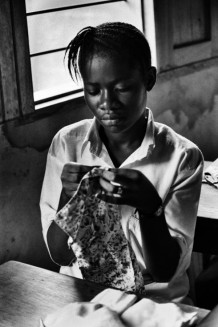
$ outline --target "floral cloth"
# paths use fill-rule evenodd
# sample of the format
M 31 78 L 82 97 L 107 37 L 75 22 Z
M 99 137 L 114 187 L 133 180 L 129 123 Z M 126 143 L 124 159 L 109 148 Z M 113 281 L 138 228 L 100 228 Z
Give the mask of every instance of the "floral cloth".
M 77 259 L 78 265 L 81 271 L 83 278 L 112 287 L 118 288 L 122 290 L 144 293 L 144 281 L 134 253 L 124 234 L 121 224 L 121 216 L 117 205 L 107 203 L 99 199 L 96 195 L 100 191 L 99 178 L 99 168 L 94 168 L 89 173 L 84 176 L 76 192 L 69 201 L 57 214 L 54 221 L 72 238 L 72 249 Z

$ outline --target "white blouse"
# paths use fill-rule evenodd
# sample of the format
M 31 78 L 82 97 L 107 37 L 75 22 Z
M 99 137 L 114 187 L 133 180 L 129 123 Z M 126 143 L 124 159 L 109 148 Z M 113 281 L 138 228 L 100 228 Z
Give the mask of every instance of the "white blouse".
M 203 168 L 203 157 L 201 152 L 195 144 L 175 132 L 169 127 L 163 124 L 154 122 L 152 112 L 146 108 L 148 120 L 146 133 L 140 147 L 125 160 L 120 167 L 136 169 L 140 171 L 152 182 L 163 202 L 166 220 L 171 236 L 176 238 L 181 248 L 181 255 L 177 269 L 171 280 L 166 283 L 153 282 L 150 276 L 147 272 L 142 253 L 142 243 L 139 223 L 137 219 L 129 222 L 129 218 L 136 209 L 126 205 L 120 205 L 122 218 L 121 222 L 124 233 L 129 242 L 130 242 L 142 271 L 146 291 L 148 296 L 164 298 L 170 301 L 181 301 L 189 292 L 189 283 L 186 271 L 190 264 L 201 185 Z M 100 138 L 98 133 L 99 125 L 95 118 L 94 118 L 81 121 L 63 128 L 56 134 L 48 151 L 47 162 L 41 195 L 40 203 L 43 234 L 47 248 L 47 231 L 57 212 L 62 185 L 60 178 L 64 164 L 71 161 L 85 165 L 108 167 L 114 167 L 107 150 Z M 61 268 L 60 272 L 73 276 L 81 278 L 81 274 L 76 263 Z

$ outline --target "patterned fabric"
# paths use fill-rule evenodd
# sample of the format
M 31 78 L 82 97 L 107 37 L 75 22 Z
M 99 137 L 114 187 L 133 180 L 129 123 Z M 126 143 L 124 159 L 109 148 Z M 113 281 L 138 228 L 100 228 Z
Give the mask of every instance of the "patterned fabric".
M 95 196 L 100 190 L 100 186 L 98 182 L 99 177 L 99 168 L 95 168 L 84 176 L 76 192 L 67 204 L 56 214 L 55 221 L 73 240 L 72 249 L 77 259 L 83 278 L 99 283 L 102 283 L 110 287 L 115 287 L 122 290 L 143 293 L 143 289 L 144 281 L 134 253 L 124 234 L 121 224 L 121 216 L 117 205 L 106 203 Z

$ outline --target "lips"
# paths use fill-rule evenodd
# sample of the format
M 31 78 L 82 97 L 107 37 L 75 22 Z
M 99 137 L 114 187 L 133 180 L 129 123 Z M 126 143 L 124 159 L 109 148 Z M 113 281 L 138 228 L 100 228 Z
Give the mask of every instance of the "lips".
M 121 115 L 113 114 L 115 113 L 109 114 L 107 114 L 107 113 L 103 115 L 101 119 L 102 120 L 120 120 L 122 118 Z
M 122 119 L 122 117 L 117 115 L 113 115 L 105 114 L 101 119 L 102 123 L 106 126 L 119 125 Z

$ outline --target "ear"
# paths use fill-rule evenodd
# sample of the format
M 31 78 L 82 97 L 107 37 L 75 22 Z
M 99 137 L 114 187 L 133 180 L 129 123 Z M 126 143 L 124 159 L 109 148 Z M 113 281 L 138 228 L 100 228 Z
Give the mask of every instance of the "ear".
M 156 68 L 152 66 L 151 66 L 148 71 L 147 80 L 146 90 L 148 91 L 152 90 L 152 89 L 156 82 L 156 73 L 157 75 Z

